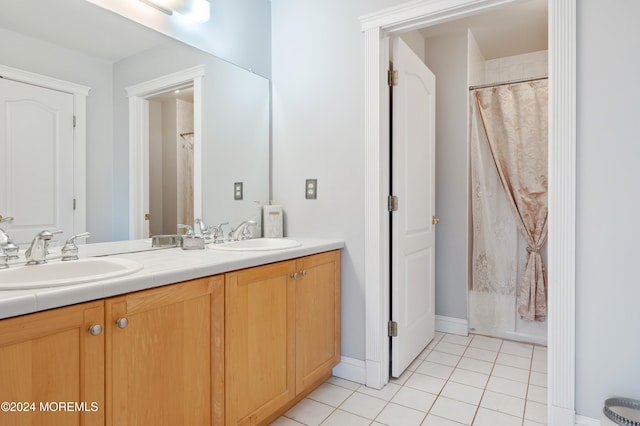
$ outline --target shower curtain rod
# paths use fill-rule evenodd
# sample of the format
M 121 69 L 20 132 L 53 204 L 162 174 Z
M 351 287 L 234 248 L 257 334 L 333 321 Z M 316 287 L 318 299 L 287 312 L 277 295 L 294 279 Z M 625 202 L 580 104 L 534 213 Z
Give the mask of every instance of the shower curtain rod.
M 192 132 L 188 132 L 180 133 L 179 135 L 182 137 L 189 135 L 193 135 L 194 134 L 193 130 Z
M 482 85 L 472 86 L 469 87 L 469 91 L 479 89 L 499 86 L 513 84 L 543 80 L 548 79 L 548 77 L 544 76 L 546 77 L 541 77 L 525 79 L 517 80 L 511 80 L 506 82 L 486 84 Z

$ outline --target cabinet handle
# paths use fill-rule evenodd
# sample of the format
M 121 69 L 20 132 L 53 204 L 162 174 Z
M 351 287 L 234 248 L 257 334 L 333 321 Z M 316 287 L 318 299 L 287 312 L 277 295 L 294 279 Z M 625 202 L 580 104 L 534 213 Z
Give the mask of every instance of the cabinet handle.
M 94 324 L 89 327 L 89 331 L 91 335 L 95 336 L 99 336 L 102 332 L 102 326 L 99 324 Z
M 299 276 L 300 275 L 296 272 L 297 273 L 290 274 L 290 277 L 295 280 L 297 280 Z
M 123 317 L 116 320 L 115 323 L 119 328 L 123 329 L 127 327 L 128 325 L 128 319 Z
M 300 273 L 303 277 L 307 275 L 307 271 L 306 270 L 302 270 Z

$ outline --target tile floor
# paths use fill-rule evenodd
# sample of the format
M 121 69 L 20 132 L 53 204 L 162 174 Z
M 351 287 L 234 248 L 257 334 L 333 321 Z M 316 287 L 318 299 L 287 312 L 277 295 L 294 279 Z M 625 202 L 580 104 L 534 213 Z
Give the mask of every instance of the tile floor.
M 464 336 L 436 333 L 436 337 L 400 378 L 394 379 L 381 390 L 371 389 L 359 384 L 335 377 L 331 378 L 272 424 L 276 426 L 323 425 L 355 426 L 364 425 L 397 425 L 456 426 L 463 425 L 486 426 L 538 426 L 546 423 L 547 377 L 546 347 L 475 335 Z

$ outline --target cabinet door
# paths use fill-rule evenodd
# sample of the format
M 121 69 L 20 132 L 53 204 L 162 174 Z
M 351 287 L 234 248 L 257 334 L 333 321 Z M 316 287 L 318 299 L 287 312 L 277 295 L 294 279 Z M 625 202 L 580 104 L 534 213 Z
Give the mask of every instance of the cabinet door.
M 225 278 L 225 299 L 226 373 L 225 377 L 227 425 L 254 425 L 260 423 L 295 397 L 295 346 L 294 342 L 295 300 L 294 280 L 290 277 L 296 262 L 289 261 L 253 268 L 227 274 Z
M 216 300 L 215 295 L 223 290 L 223 277 L 209 277 L 192 281 L 157 288 L 108 299 L 105 304 L 107 325 L 106 356 L 106 381 L 107 425 L 121 426 L 134 425 L 209 425 L 215 417 L 212 392 L 215 370 L 213 363 L 215 352 L 212 348 L 213 331 L 217 326 L 213 306 Z
M 296 265 L 297 277 L 295 281 L 296 292 L 296 394 L 326 379 L 331 374 L 332 368 L 340 361 L 340 251 L 332 251 L 299 259 Z
M 104 326 L 104 303 L 100 301 L 81 304 L 4 320 L 0 320 L 0 401 L 10 402 L 9 408 L 18 411 L 0 412 L 0 424 L 5 425 L 36 426 L 100 425 L 104 425 L 104 334 L 100 328 L 94 328 L 94 336 L 89 330 L 91 326 Z

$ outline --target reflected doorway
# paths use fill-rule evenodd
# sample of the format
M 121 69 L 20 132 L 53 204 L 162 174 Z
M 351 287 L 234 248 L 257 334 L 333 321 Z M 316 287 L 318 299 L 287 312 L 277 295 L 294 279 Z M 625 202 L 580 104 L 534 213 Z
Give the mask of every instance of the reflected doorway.
M 193 226 L 194 212 L 194 119 L 193 85 L 179 88 L 147 98 L 149 111 L 149 235 L 175 234 L 177 223 Z

